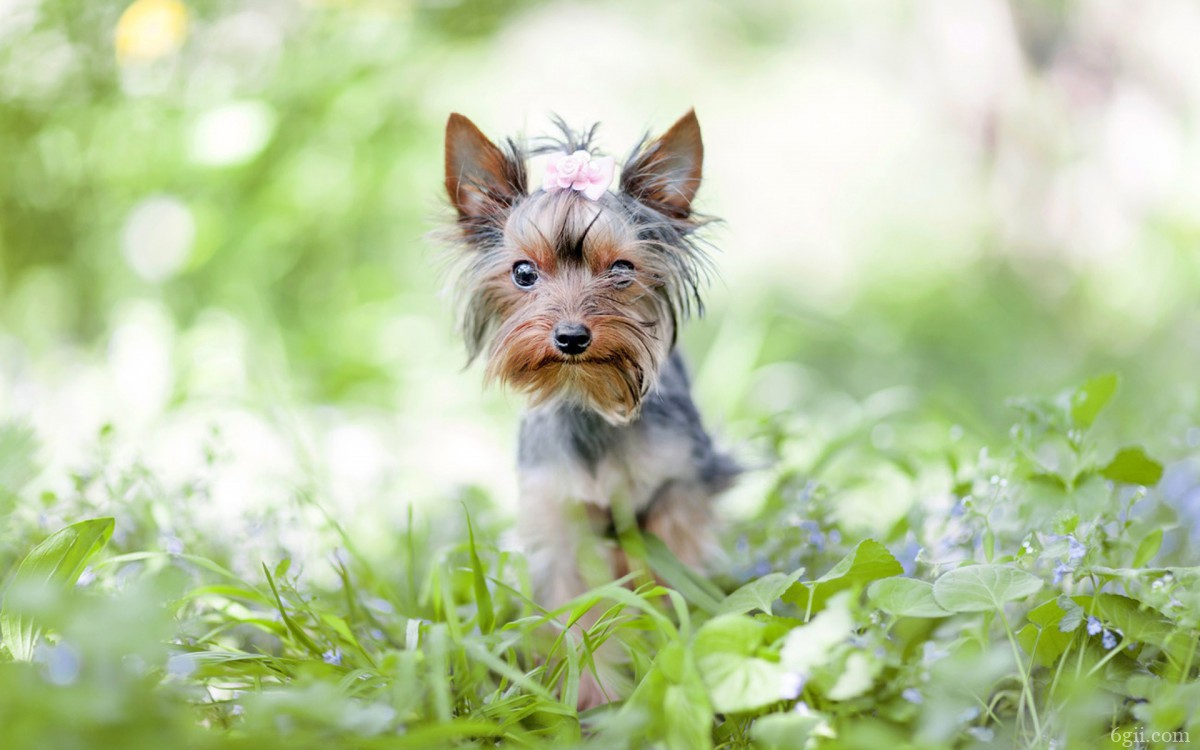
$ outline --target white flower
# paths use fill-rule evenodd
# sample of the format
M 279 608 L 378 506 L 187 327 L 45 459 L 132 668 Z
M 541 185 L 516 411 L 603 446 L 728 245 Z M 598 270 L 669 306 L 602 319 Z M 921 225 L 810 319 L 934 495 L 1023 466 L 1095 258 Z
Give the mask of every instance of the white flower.
M 781 698 L 785 700 L 795 700 L 802 692 L 807 679 L 807 675 L 800 672 L 786 672 L 781 675 L 779 693 Z

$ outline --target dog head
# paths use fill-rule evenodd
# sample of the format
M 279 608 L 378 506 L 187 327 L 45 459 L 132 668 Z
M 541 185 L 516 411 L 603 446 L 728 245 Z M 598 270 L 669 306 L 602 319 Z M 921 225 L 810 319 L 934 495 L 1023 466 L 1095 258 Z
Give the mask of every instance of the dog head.
M 561 138 L 529 152 L 510 139 L 497 147 L 465 116 L 451 114 L 446 128 L 445 187 L 457 215 L 448 232 L 460 257 L 461 328 L 471 357 L 487 352 L 487 377 L 529 395 L 534 404 L 562 398 L 594 410 L 615 424 L 633 419 L 673 345 L 679 323 L 693 311 L 702 312 L 700 289 L 707 276 L 707 260 L 694 232 L 707 221 L 691 210 L 701 180 L 703 151 L 699 123 L 691 111 L 657 139 L 643 139 L 624 163 L 616 191 L 608 190 L 613 160 L 596 156 L 591 146 L 596 127 L 576 134 L 560 122 Z M 529 189 L 526 162 L 532 153 L 550 153 L 541 189 Z

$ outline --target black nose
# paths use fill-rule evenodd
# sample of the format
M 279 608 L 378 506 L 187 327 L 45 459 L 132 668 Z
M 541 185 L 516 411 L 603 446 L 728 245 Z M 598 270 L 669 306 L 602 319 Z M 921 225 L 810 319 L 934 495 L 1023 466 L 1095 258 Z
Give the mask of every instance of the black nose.
M 564 354 L 575 355 L 584 352 L 588 347 L 591 341 L 591 335 L 589 330 L 585 325 L 578 323 L 564 323 L 557 324 L 553 332 L 553 340 L 557 349 Z

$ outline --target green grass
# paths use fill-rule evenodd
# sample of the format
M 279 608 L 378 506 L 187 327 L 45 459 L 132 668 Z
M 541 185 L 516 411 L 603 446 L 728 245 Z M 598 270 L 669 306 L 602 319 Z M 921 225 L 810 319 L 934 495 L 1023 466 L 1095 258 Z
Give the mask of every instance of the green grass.
M 1104 747 L 1196 730 L 1200 540 L 1199 226 L 1186 155 L 1197 153 L 1194 93 L 1170 2 L 1116 35 L 1086 3 L 1006 3 L 1001 23 L 965 23 L 958 3 L 866 15 L 852 3 L 722 3 L 370 2 L 277 3 L 38 0 L 0 7 L 0 748 L 390 747 Z M 441 220 L 445 116 L 460 109 L 492 136 L 544 134 L 552 110 L 578 125 L 601 119 L 600 146 L 615 155 L 693 106 L 701 113 L 708 159 L 699 208 L 720 217 L 708 317 L 680 330 L 701 412 L 727 445 L 757 468 L 725 499 L 724 559 L 707 579 L 689 574 L 652 539 L 624 539 L 643 569 L 555 614 L 531 602 L 525 560 L 512 543 L 511 442 L 519 399 L 480 387 L 479 372 L 465 371 L 434 249 L 420 239 Z M 628 700 L 577 717 L 573 692 L 603 639 L 627 655 Z M 146 59 L 117 44 L 122 20 L 146 42 L 167 42 Z M 584 640 L 561 624 L 592 605 L 605 612 Z M 570 39 L 571 65 L 545 65 L 548 38 Z M 986 57 L 996 69 L 976 88 L 960 85 Z M 128 9 L 174 8 L 176 25 Z
M 531 599 L 523 556 L 502 542 L 509 521 L 478 492 L 408 518 L 385 549 L 360 547 L 311 487 L 296 487 L 294 514 L 264 521 L 263 533 L 279 554 L 258 561 L 191 521 L 205 512 L 203 479 L 170 490 L 136 465 L 103 464 L 73 477 L 73 492 L 32 497 L 22 489 L 37 472 L 35 441 L 18 426 L 0 432 L 6 582 L 0 679 L 0 732 L 8 747 L 651 747 L 1097 747 L 1132 735 L 1197 731 L 1200 575 L 1194 551 L 1195 466 L 1177 461 L 1171 488 L 1162 486 L 1163 465 L 1136 446 L 1115 444 L 1096 429 L 1118 383 L 1104 376 L 1054 398 L 1013 401 L 1016 422 L 1006 444 L 985 445 L 961 428 L 922 414 L 830 422 L 818 442 L 776 420 L 762 424 L 761 437 L 774 459 L 754 476 L 762 507 L 730 522 L 726 531 L 727 558 L 711 581 L 688 573 L 653 538 L 629 542 L 642 566 L 626 580 L 592 591 L 559 612 L 546 612 Z M 627 655 L 628 699 L 578 715 L 573 700 L 594 648 L 607 640 Z M 280 539 L 297 523 L 325 542 L 330 554 L 292 555 Z M 582 638 L 566 626 L 592 606 L 604 613 Z

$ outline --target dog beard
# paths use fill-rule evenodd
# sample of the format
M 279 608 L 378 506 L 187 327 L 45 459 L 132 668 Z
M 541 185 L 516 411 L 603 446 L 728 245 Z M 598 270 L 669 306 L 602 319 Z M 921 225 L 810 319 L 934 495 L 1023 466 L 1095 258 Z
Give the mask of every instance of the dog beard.
M 549 345 L 551 322 L 543 320 L 517 322 L 498 335 L 489 360 L 486 376 L 527 395 L 533 406 L 559 401 L 578 404 L 594 411 L 611 424 L 625 424 L 637 416 L 644 398 L 653 385 L 667 348 L 655 334 L 657 325 L 621 316 L 607 316 L 603 319 L 591 321 L 595 342 L 583 355 L 562 356 Z

